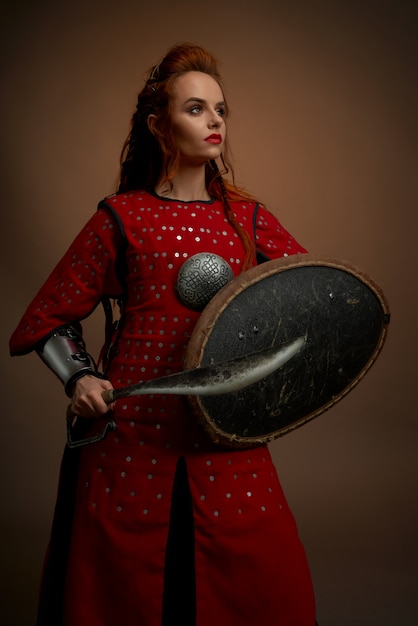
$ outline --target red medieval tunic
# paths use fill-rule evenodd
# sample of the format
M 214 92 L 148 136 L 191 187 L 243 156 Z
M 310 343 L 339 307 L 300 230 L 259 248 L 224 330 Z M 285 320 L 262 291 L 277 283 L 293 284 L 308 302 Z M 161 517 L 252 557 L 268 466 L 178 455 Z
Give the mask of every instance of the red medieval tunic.
M 171 623 L 164 613 L 173 597 L 185 611 L 184 619 L 178 613 L 175 624 L 186 624 L 186 612 L 194 614 L 196 626 L 315 626 L 314 598 L 306 556 L 266 445 L 248 450 L 229 450 L 215 446 L 197 423 L 182 395 L 136 396 L 117 402 L 114 414 L 116 429 L 99 442 L 79 448 L 77 471 L 61 483 L 60 497 L 65 506 L 61 515 L 68 527 L 68 538 L 55 541 L 59 550 L 66 552 L 59 621 L 49 621 L 56 626 L 158 626 Z M 235 275 L 240 273 L 243 257 L 242 242 L 226 218 L 221 201 L 186 202 L 164 198 L 145 192 L 131 192 L 108 197 L 83 229 L 28 308 L 11 339 L 11 354 L 25 354 L 55 328 L 86 318 L 104 297 L 125 298 L 125 321 L 107 374 L 115 388 L 181 371 L 186 346 L 199 314 L 185 306 L 177 297 L 175 285 L 182 263 L 198 252 L 214 252 L 228 261 Z M 257 249 L 269 259 L 306 252 L 266 209 L 251 202 L 231 203 L 237 219 L 251 236 L 256 236 Z M 189 570 L 193 567 L 192 594 L 181 601 L 181 583 L 187 584 Z M 173 517 L 173 511 L 190 507 L 189 522 Z M 189 526 L 192 543 L 182 542 L 182 528 Z M 50 552 L 50 579 L 58 578 Z M 167 567 L 178 584 L 169 589 Z M 71 490 L 67 483 L 74 482 L 74 504 L 68 505 Z M 175 488 L 176 479 L 187 485 L 187 492 Z M 47 596 L 43 604 L 50 607 L 55 600 Z M 118 269 L 125 263 L 123 279 Z

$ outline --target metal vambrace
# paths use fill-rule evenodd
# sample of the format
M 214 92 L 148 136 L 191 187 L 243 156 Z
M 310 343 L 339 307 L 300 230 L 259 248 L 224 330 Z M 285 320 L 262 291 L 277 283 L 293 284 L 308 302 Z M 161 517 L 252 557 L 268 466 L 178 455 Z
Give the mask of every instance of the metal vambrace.
M 46 341 L 35 351 L 49 368 L 61 381 L 64 385 L 65 391 L 68 397 L 71 397 L 73 384 L 80 378 L 85 375 L 92 375 L 101 378 L 106 378 L 94 369 L 92 360 L 85 350 L 85 346 L 80 333 L 77 332 L 73 326 L 66 326 L 57 329 L 47 337 Z

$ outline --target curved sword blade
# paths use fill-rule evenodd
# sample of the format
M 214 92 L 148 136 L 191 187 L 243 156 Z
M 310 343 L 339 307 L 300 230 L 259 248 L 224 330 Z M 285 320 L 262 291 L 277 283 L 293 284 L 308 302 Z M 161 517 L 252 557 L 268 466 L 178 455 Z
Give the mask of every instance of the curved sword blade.
M 208 395 L 220 395 L 239 390 L 257 382 L 275 371 L 282 366 L 302 349 L 306 342 L 306 337 L 298 337 L 298 338 L 278 346 L 240 357 L 221 363 L 184 371 L 163 377 L 117 389 L 103 391 L 103 397 L 106 403 L 110 404 L 118 399 L 132 396 L 150 394 Z

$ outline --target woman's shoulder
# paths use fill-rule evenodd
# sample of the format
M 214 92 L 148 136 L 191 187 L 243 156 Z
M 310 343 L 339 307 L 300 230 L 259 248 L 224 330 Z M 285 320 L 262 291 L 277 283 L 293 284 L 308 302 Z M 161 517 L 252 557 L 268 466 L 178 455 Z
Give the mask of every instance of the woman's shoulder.
M 107 206 L 108 207 L 116 207 L 121 208 L 146 200 L 144 201 L 150 202 L 155 201 L 155 197 L 147 191 L 143 190 L 130 190 L 132 191 L 121 192 L 112 194 L 104 198 L 99 202 L 98 206 L 99 208 Z
M 240 212 L 250 212 L 252 213 L 260 207 L 260 203 L 256 199 L 249 197 L 244 197 L 229 199 L 228 201 L 231 207 L 236 214 Z

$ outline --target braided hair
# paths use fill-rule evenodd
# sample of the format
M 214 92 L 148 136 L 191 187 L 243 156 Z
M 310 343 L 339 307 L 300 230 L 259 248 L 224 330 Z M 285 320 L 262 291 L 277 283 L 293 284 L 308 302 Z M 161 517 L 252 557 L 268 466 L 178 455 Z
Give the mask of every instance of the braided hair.
M 178 170 L 180 159 L 180 154 L 173 136 L 170 105 L 172 98 L 175 80 L 180 76 L 191 71 L 197 71 L 210 75 L 224 91 L 216 59 L 208 52 L 199 46 L 184 42 L 171 48 L 160 63 L 151 69 L 145 84 L 138 96 L 136 108 L 131 121 L 131 128 L 122 150 L 120 162 L 121 166 L 118 193 L 141 189 L 153 190 L 163 175 L 164 182 L 170 183 Z M 205 168 L 206 187 L 211 196 L 223 201 L 227 218 L 241 239 L 245 250 L 245 255 L 242 270 L 248 269 L 253 263 L 255 256 L 255 244 L 244 228 L 237 222 L 230 203 L 234 200 L 250 200 L 249 196 L 237 188 L 234 182 L 233 170 L 230 164 L 228 144 L 226 141 L 224 150 L 220 158 L 222 165 L 222 174 L 215 160 L 208 161 Z M 152 133 L 147 123 L 150 113 L 156 116 Z M 227 182 L 222 176 L 230 172 L 232 183 Z

